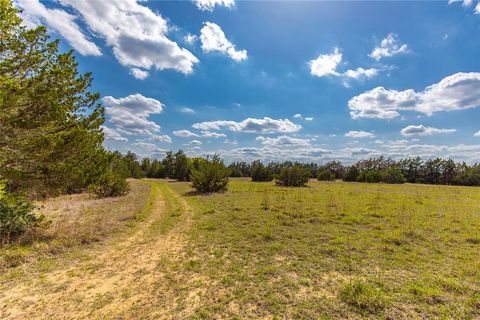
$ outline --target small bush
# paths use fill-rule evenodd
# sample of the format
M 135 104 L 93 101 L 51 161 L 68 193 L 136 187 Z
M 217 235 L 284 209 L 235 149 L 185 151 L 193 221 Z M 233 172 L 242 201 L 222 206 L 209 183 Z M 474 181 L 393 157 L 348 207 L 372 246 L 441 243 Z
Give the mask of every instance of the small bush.
M 251 174 L 252 181 L 257 182 L 269 182 L 273 180 L 273 174 L 271 170 L 264 165 L 259 161 L 255 161 L 252 165 Z
M 318 173 L 317 178 L 319 181 L 334 181 L 336 177 L 335 174 L 326 169 L 322 170 L 321 169 Z
M 107 171 L 99 177 L 97 181 L 93 184 L 89 186 L 90 191 L 100 198 L 111 197 L 117 197 L 125 195 L 130 191 L 130 187 L 127 181 L 122 177 L 110 171 Z
M 283 167 L 278 175 L 277 174 L 276 181 L 277 185 L 286 186 L 301 187 L 307 184 L 309 180 L 311 175 L 311 171 L 307 168 L 297 165 L 289 167 Z
M 196 192 L 201 193 L 219 192 L 226 191 L 229 181 L 230 170 L 224 166 L 223 162 L 218 155 L 214 155 L 212 158 L 208 158 L 198 162 L 197 167 L 191 169 L 190 179 L 192 188 L 194 188 Z
M 387 300 L 383 291 L 373 285 L 356 280 L 348 283 L 341 288 L 339 295 L 340 300 L 351 306 L 355 308 L 359 311 L 364 314 L 376 314 L 382 311 L 386 308 L 387 304 Z
M 356 166 L 351 166 L 343 179 L 345 181 L 349 182 L 353 182 L 357 181 L 357 179 L 359 175 L 359 171 Z
M 389 168 L 387 169 L 382 171 L 381 174 L 381 181 L 385 183 L 394 184 L 402 184 L 406 181 L 400 169 L 394 168 Z
M 382 181 L 382 175 L 377 171 L 370 170 L 368 171 L 364 171 L 358 175 L 356 182 L 378 183 Z
M 41 216 L 37 216 L 33 212 L 36 207 L 28 200 L 8 193 L 3 193 L 0 198 L 0 239 L 3 244 L 12 240 L 13 240 L 24 233 L 30 230 L 40 226 L 45 217 Z

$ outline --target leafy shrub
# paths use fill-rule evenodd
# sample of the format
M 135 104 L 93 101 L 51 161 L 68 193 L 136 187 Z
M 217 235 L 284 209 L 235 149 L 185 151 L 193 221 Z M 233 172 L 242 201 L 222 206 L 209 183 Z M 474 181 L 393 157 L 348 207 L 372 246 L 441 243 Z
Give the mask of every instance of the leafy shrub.
M 349 182 L 353 182 L 357 181 L 357 179 L 360 173 L 356 166 L 351 166 L 343 179 L 345 181 Z
M 394 184 L 402 184 L 406 182 L 405 178 L 400 170 L 396 168 L 389 168 L 387 169 L 382 171 L 381 174 L 381 181 L 385 183 Z
M 38 216 L 33 213 L 35 207 L 31 202 L 26 199 L 6 193 L 3 193 L 0 197 L 0 238 L 1 242 L 9 242 L 29 230 L 39 227 L 44 218 L 43 216 Z
M 327 169 L 323 169 L 318 172 L 317 179 L 320 181 L 334 181 L 336 178 L 335 174 L 330 171 Z
M 342 287 L 339 293 L 339 297 L 342 301 L 351 306 L 355 308 L 362 313 L 367 314 L 374 314 L 378 313 L 382 311 L 386 308 L 387 304 L 387 300 L 383 291 L 373 285 L 356 280 L 348 283 Z
M 111 171 L 107 171 L 100 176 L 96 182 L 89 186 L 90 191 L 97 195 L 99 198 L 112 197 L 117 197 L 125 195 L 130 191 L 130 187 L 127 181 L 122 177 L 116 174 Z
M 357 180 L 357 182 L 378 183 L 382 181 L 382 176 L 379 171 L 369 170 L 368 171 L 364 171 L 358 175 Z
M 476 165 L 470 168 L 469 168 L 464 172 L 457 174 L 458 175 L 454 177 L 453 183 L 458 185 L 475 186 L 480 186 L 480 165 Z
M 199 193 L 221 192 L 227 190 L 230 172 L 228 168 L 226 168 L 223 162 L 217 154 L 212 157 L 204 159 L 191 168 L 190 179 L 192 187 Z
M 278 175 L 277 174 L 276 181 L 277 185 L 288 186 L 298 187 L 305 186 L 308 182 L 310 178 L 311 174 L 310 170 L 299 165 L 288 167 L 283 167 Z
M 271 170 L 265 166 L 259 161 L 255 161 L 252 165 L 251 174 L 252 181 L 259 182 L 268 182 L 273 180 L 273 174 Z

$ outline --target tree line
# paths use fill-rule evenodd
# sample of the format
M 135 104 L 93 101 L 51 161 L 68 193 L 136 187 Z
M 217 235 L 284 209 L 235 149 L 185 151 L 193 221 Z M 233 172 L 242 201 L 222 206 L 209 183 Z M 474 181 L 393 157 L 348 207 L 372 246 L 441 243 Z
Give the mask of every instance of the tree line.
M 274 177 L 280 174 L 283 168 L 299 167 L 309 172 L 309 178 L 316 178 L 320 180 L 338 180 L 376 183 L 380 182 L 387 183 L 416 183 L 450 185 L 480 186 L 480 167 L 478 163 L 470 165 L 464 162 L 456 162 L 451 159 L 445 159 L 437 158 L 424 160 L 419 157 L 408 158 L 397 161 L 382 156 L 380 157 L 361 160 L 352 165 L 344 165 L 338 161 L 331 161 L 325 164 L 292 162 L 293 161 L 277 162 L 273 161 L 265 164 L 258 160 L 251 162 L 233 162 L 228 166 L 232 177 L 250 177 L 254 181 L 272 181 Z

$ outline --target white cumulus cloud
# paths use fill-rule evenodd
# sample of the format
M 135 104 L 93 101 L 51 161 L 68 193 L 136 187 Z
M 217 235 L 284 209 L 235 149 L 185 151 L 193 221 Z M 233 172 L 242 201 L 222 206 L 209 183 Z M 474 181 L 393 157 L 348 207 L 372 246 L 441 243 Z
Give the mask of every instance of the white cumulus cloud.
M 130 71 L 130 75 L 131 75 L 135 78 L 140 80 L 144 80 L 145 79 L 149 76 L 149 72 L 144 70 L 142 70 L 138 68 L 131 68 Z
M 157 135 L 155 134 L 150 137 L 150 140 L 155 141 L 166 143 L 171 143 L 172 141 L 171 137 L 167 135 Z
M 413 111 L 429 115 L 435 112 L 459 110 L 480 107 L 480 73 L 472 72 L 468 73 L 458 73 L 447 77 L 443 79 L 438 83 L 429 86 L 420 92 L 410 89 L 402 91 L 390 90 L 380 87 L 375 88 L 352 98 L 348 103 L 350 109 L 350 113 L 353 119 L 362 118 L 367 118 L 390 119 L 398 117 L 401 111 Z
M 104 132 L 104 137 L 106 140 L 119 141 L 128 141 L 128 139 L 122 136 L 121 135 L 119 132 L 112 128 L 107 128 L 109 127 L 102 126 L 103 134 Z
M 293 123 L 287 119 L 272 119 L 268 117 L 264 117 L 263 119 L 249 118 L 239 122 L 223 120 L 202 122 L 193 124 L 192 128 L 203 130 L 219 130 L 226 129 L 230 131 L 237 132 L 267 133 L 287 133 L 298 132 L 302 127 L 299 125 Z
M 339 72 L 337 69 L 342 61 L 342 51 L 338 48 L 334 48 L 333 53 L 320 55 L 315 59 L 309 61 L 308 63 L 310 67 L 310 72 L 313 76 L 320 77 L 339 77 L 344 79 L 344 85 L 348 87 L 349 86 L 348 79 L 360 80 L 369 79 L 373 78 L 378 75 L 380 70 L 376 68 L 370 68 L 366 69 L 361 67 L 354 69 L 350 69 L 344 72 Z
M 480 131 L 479 131 L 475 133 L 474 136 L 476 137 L 480 137 Z
M 213 11 L 213 10 L 217 5 L 219 6 L 223 6 L 229 8 L 234 6 L 235 2 L 234 0 L 193 0 L 193 1 L 198 8 L 203 11 Z
M 39 0 L 22 0 L 25 6 L 25 13 L 46 19 L 47 26 L 67 39 L 71 45 L 81 53 L 80 48 L 85 47 L 90 54 L 99 55 L 100 51 L 97 52 L 91 41 L 89 48 L 84 40 L 82 46 L 72 39 L 82 40 L 78 32 L 73 32 L 74 36 L 65 35 L 70 26 L 57 25 L 64 21 L 81 20 L 85 26 L 85 32 L 89 32 L 92 36 L 103 40 L 107 46 L 111 47 L 114 55 L 120 64 L 133 68 L 140 68 L 147 70 L 154 68 L 158 70 L 171 69 L 187 74 L 191 73 L 198 60 L 191 52 L 178 46 L 176 42 L 168 39 L 166 35 L 169 29 L 167 21 L 161 16 L 137 0 L 97 1 L 93 0 L 56 0 L 61 5 L 73 9 L 75 17 L 60 9 L 49 9 L 56 13 L 48 12 L 48 15 L 41 12 L 33 5 Z M 75 30 L 80 30 L 77 25 Z
M 375 136 L 375 134 L 371 132 L 363 131 L 347 131 L 349 132 L 345 133 L 345 137 L 355 138 L 374 138 Z
M 224 138 L 227 136 L 223 133 L 221 133 L 209 131 L 201 131 L 201 132 L 202 137 L 211 138 Z
M 176 130 L 178 131 L 173 131 L 173 135 L 180 137 L 186 138 L 187 137 L 198 137 L 199 135 L 188 130 Z
M 311 140 L 309 139 L 297 138 L 284 135 L 275 138 L 267 137 L 260 136 L 256 138 L 256 140 L 261 142 L 262 144 L 267 146 L 284 147 L 301 147 L 310 146 L 311 144 Z
M 201 47 L 204 52 L 220 52 L 228 55 L 232 59 L 236 61 L 241 61 L 247 59 L 247 50 L 236 50 L 235 45 L 228 40 L 225 35 L 221 28 L 217 24 L 210 22 L 205 22 L 201 30 L 200 39 L 201 43 Z
M 439 134 L 449 133 L 453 133 L 457 131 L 454 129 L 437 128 L 421 125 L 409 125 L 401 130 L 401 134 L 404 136 L 408 137 L 413 136 L 429 136 Z
M 315 59 L 309 61 L 310 69 L 311 74 L 318 77 L 331 76 L 331 75 L 336 76 L 340 74 L 336 70 L 338 65 L 342 62 L 342 54 L 339 48 L 335 48 L 332 54 L 324 54 L 319 56 Z
M 160 126 L 147 118 L 151 115 L 162 113 L 164 105 L 156 99 L 144 97 L 143 95 L 137 93 L 123 98 L 115 98 L 111 96 L 107 96 L 102 99 L 102 101 L 106 108 L 106 113 L 109 117 L 109 121 L 116 126 L 116 129 L 127 134 L 150 135 L 160 130 Z
M 385 57 L 391 57 L 403 53 L 407 53 L 409 49 L 407 45 L 400 43 L 396 34 L 390 33 L 387 37 L 382 40 L 380 46 L 376 47 L 372 51 L 369 56 L 377 61 Z
M 27 26 L 32 27 L 39 25 L 44 24 L 52 31 L 59 34 L 77 51 L 82 55 L 89 56 L 87 55 L 98 56 L 102 55 L 101 51 L 96 44 L 87 37 L 76 22 L 77 17 L 60 9 L 51 9 L 46 7 L 38 0 L 16 0 L 15 4 L 24 11 L 20 14 Z

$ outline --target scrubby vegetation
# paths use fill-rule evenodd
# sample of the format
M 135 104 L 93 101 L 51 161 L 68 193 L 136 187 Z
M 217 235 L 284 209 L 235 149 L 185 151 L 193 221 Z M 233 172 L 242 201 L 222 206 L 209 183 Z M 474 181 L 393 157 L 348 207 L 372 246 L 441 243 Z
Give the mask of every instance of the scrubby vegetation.
M 118 186 L 123 183 L 122 192 L 118 193 L 118 189 L 97 193 L 102 196 L 119 195 L 127 191 L 126 182 L 115 171 L 111 171 L 112 155 L 102 147 L 103 139 L 104 107 L 98 102 L 100 95 L 89 91 L 93 78 L 90 73 L 79 74 L 77 61 L 72 51 L 64 53 L 59 51 L 60 40 L 51 41 L 46 28 L 42 26 L 31 29 L 25 28 L 10 0 L 0 0 L 0 9 L 0 176 L 5 186 L 5 194 L 3 198 L 2 213 L 17 224 L 9 227 L 11 231 L 5 232 L 1 235 L 19 234 L 36 225 L 32 211 L 33 206 L 29 205 L 26 199 L 34 200 L 67 193 L 75 193 L 84 191 L 90 186 L 97 190 L 111 188 L 112 184 Z
M 274 177 L 273 178 L 273 173 L 271 169 L 267 167 L 260 161 L 254 161 L 251 165 L 251 171 L 250 169 L 252 181 L 259 182 L 265 182 L 272 181 Z
M 43 216 L 34 214 L 33 212 L 35 207 L 29 200 L 11 195 L 12 194 L 7 194 L 0 197 L 0 243 L 7 243 L 15 239 L 27 231 L 40 226 L 43 220 Z
M 203 279 L 181 291 L 180 296 L 187 297 L 194 287 L 203 289 L 191 318 L 211 318 L 364 319 L 415 319 L 419 318 L 474 319 L 480 317 L 478 269 L 480 194 L 476 188 L 409 184 L 405 185 L 375 184 L 309 182 L 309 188 L 279 188 L 270 183 L 253 183 L 249 181 L 232 179 L 227 193 L 204 196 L 190 196 L 185 198 L 195 210 L 189 253 L 183 262 L 176 264 L 186 274 L 177 283 L 182 289 L 186 279 Z M 168 184 L 180 194 L 186 194 L 191 188 L 185 183 Z
M 278 175 L 276 175 L 276 181 L 277 185 L 286 186 L 297 187 L 301 187 L 306 185 L 310 179 L 311 173 L 307 168 L 297 165 L 289 167 L 283 167 Z
M 327 169 L 322 169 L 318 171 L 317 179 L 320 181 L 334 181 L 335 179 L 335 174 L 329 170 Z
M 226 191 L 229 180 L 229 170 L 224 166 L 223 162 L 218 155 L 215 155 L 210 158 L 202 159 L 197 160 L 191 170 L 190 177 L 192 188 L 198 193 L 205 193 Z
M 387 183 L 395 184 L 404 182 L 415 183 L 451 185 L 480 186 L 480 165 L 476 164 L 470 166 L 465 163 L 456 163 L 450 159 L 441 159 L 439 158 L 424 160 L 418 157 L 399 160 L 395 161 L 390 158 L 381 157 L 364 160 L 361 160 L 354 164 L 347 166 L 337 161 L 332 161 L 322 165 L 314 163 L 304 163 L 287 161 L 282 163 L 278 162 L 270 162 L 266 165 L 257 160 L 251 163 L 241 162 L 235 162 L 229 165 L 233 177 L 252 177 L 252 181 L 270 181 L 263 176 L 277 175 L 281 172 L 282 168 L 296 166 L 309 170 L 311 178 L 315 178 L 327 181 L 341 179 L 348 182 Z

